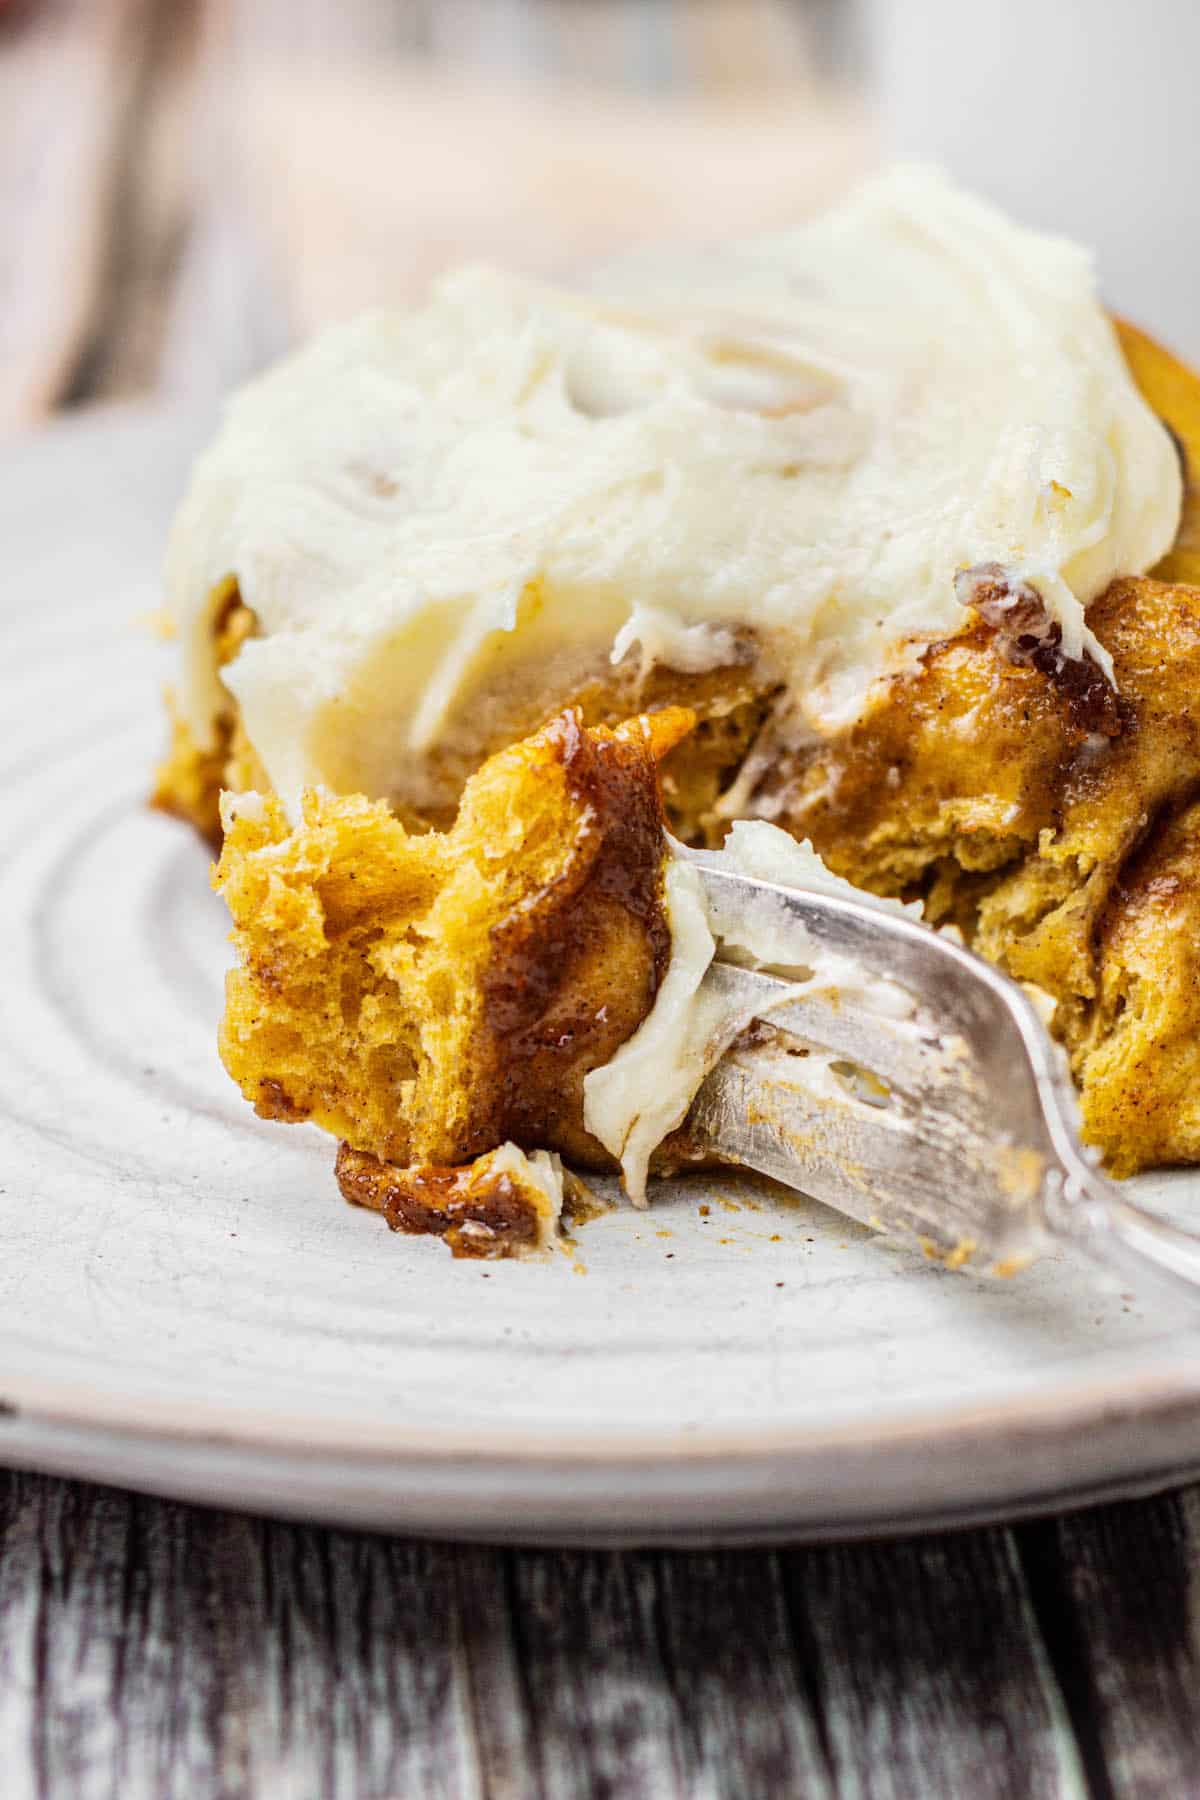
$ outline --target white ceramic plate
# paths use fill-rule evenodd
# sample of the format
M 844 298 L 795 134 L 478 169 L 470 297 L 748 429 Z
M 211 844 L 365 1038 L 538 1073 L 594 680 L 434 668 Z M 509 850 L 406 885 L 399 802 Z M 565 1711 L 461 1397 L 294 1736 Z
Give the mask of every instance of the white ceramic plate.
M 332 1183 L 332 1144 L 314 1130 L 259 1123 L 224 1076 L 213 1047 L 226 951 L 223 912 L 207 887 L 205 850 L 142 803 L 162 732 L 158 695 L 169 658 L 133 621 L 155 606 L 163 531 L 200 431 L 195 422 L 124 413 L 59 427 L 0 456 L 0 767 L 0 1459 L 184 1496 L 359 1523 L 500 1538 L 641 1540 L 843 1534 L 1002 1514 L 1164 1483 L 1200 1471 L 1200 1330 L 1185 1306 L 1142 1305 L 1055 1258 L 1013 1282 L 988 1284 L 880 1245 L 818 1206 L 732 1181 L 664 1189 L 648 1216 L 618 1210 L 583 1230 L 581 1272 L 564 1256 L 547 1265 L 454 1263 L 439 1243 L 392 1236 L 376 1216 L 344 1206 Z M 1154 1189 L 1179 1211 L 1200 1211 L 1200 1183 L 1175 1180 Z

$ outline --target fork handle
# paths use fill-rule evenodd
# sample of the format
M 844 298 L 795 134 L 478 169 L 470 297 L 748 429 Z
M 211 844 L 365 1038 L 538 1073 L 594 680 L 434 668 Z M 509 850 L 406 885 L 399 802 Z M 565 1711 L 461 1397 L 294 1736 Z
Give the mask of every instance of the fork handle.
M 1069 1240 L 1099 1265 L 1137 1282 L 1152 1277 L 1178 1295 L 1185 1294 L 1195 1303 L 1200 1299 L 1200 1234 L 1178 1225 L 1129 1199 L 1116 1184 L 1082 1166 L 1069 1171 L 1059 1192 L 1047 1199 L 1044 1220 L 1054 1236 Z

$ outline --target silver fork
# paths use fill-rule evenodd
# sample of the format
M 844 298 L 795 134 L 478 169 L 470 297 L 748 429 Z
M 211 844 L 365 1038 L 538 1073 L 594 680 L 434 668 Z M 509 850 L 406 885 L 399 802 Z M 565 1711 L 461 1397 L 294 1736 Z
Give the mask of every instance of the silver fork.
M 787 951 L 784 973 L 743 966 L 720 949 L 704 980 L 715 1011 L 756 1023 L 719 1057 L 693 1103 L 678 1144 L 681 1163 L 715 1155 L 778 1179 L 873 1228 L 916 1239 L 946 1264 L 1009 1273 L 1059 1239 L 1128 1281 L 1152 1275 L 1200 1297 L 1200 1238 L 1139 1205 L 1101 1172 L 1078 1136 L 1075 1094 L 1066 1063 L 1022 989 L 978 957 L 915 920 L 853 901 L 752 880 L 696 857 L 717 942 L 767 936 Z M 867 982 L 833 989 L 811 974 L 831 961 L 861 970 Z M 893 1001 L 880 1008 L 870 998 L 872 981 Z M 910 999 L 907 1009 L 893 1004 L 898 991 Z

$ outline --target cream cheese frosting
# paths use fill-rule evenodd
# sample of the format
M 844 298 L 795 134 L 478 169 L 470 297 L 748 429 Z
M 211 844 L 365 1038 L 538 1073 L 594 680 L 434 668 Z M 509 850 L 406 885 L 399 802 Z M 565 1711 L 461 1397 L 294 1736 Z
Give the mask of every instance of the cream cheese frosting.
M 645 1205 L 650 1158 L 665 1138 L 682 1123 L 704 1079 L 739 1033 L 757 1016 L 704 986 L 704 977 L 718 951 L 718 941 L 706 907 L 697 865 L 703 863 L 785 887 L 853 900 L 870 908 L 921 917 L 921 907 L 866 893 L 829 870 L 808 840 L 800 841 L 764 821 L 738 821 L 717 853 L 701 853 L 673 844 L 664 879 L 664 899 L 672 940 L 670 961 L 649 1015 L 607 1063 L 589 1073 L 584 1082 L 584 1123 L 620 1164 L 624 1186 L 635 1205 Z M 777 1003 L 817 995 L 859 999 L 887 1018 L 907 1018 L 915 1009 L 911 997 L 893 983 L 869 977 L 845 956 L 826 952 L 797 980 L 778 990 Z M 777 938 L 752 921 L 741 934 L 725 931 L 720 948 L 747 964 L 770 971 L 789 965 L 795 937 Z M 805 1066 L 808 1080 L 822 1092 L 833 1057 L 816 1052 Z
M 168 550 L 168 597 L 186 643 L 182 705 L 199 743 L 210 744 L 227 683 L 270 779 L 285 798 L 313 784 L 426 806 L 453 803 L 464 775 L 490 750 L 528 730 L 586 681 L 659 663 L 693 672 L 751 658 L 765 683 L 786 685 L 799 731 L 827 733 L 856 716 L 873 681 L 906 657 L 911 640 L 955 633 L 964 621 L 953 582 L 960 568 L 996 561 L 1039 588 L 1071 654 L 1107 659 L 1088 631 L 1085 609 L 1115 575 L 1145 572 L 1168 550 L 1178 526 L 1182 480 L 1170 438 L 1133 386 L 1081 249 L 1020 229 L 928 168 L 900 168 L 876 177 L 825 218 L 786 234 L 610 273 L 585 292 L 559 291 L 482 267 L 445 277 L 419 311 L 372 314 L 326 334 L 234 397 L 217 440 L 198 465 Z M 216 589 L 232 576 L 259 629 L 218 678 L 209 628 Z

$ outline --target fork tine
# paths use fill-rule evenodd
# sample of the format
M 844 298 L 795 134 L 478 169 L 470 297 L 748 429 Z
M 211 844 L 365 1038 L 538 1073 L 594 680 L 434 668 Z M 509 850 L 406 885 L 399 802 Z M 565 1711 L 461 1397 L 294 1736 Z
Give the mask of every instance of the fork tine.
M 1056 1237 L 1123 1279 L 1146 1278 L 1195 1302 L 1200 1292 L 1200 1235 L 1144 1209 L 1103 1176 L 1078 1140 L 1077 1105 L 1067 1065 L 1024 993 L 998 971 L 926 926 L 871 902 L 777 885 L 741 875 L 711 853 L 691 853 L 704 888 L 710 923 L 725 956 L 703 978 L 718 1014 L 762 1022 L 727 1049 L 702 1085 L 682 1128 L 664 1148 L 678 1163 L 717 1159 L 758 1169 L 877 1229 L 913 1234 L 946 1263 L 1012 1269 Z M 779 972 L 744 966 L 746 954 Z
M 1053 1050 L 1023 997 L 1007 980 L 974 956 L 910 918 L 843 898 L 777 887 L 711 864 L 700 869 L 711 919 L 723 949 L 704 984 L 734 1014 L 763 1020 L 751 1042 L 744 1038 L 727 1051 L 698 1093 L 676 1148 L 685 1157 L 719 1154 L 792 1185 L 873 1227 L 915 1235 L 944 1258 L 1007 1263 L 1027 1259 L 1043 1240 L 1040 1200 L 1048 1172 L 1059 1162 L 1047 1128 L 1039 1082 L 1059 1079 Z M 765 948 L 779 974 L 727 959 Z
M 729 1050 L 706 1079 L 685 1122 L 686 1146 L 673 1145 L 682 1162 L 714 1152 L 800 1190 L 873 1228 L 920 1238 L 931 1252 L 956 1263 L 976 1254 L 992 1262 L 1013 1262 L 1031 1254 L 1036 1234 L 1033 1207 L 1045 1167 L 1042 1157 L 1017 1162 L 1010 1149 L 949 1106 L 931 1107 L 892 1092 L 886 1104 L 875 1104 L 858 1096 L 853 1075 L 841 1075 L 815 1045 L 798 1061 L 790 1034 L 776 1030 L 764 1039 Z
M 907 1094 L 915 1102 L 941 1096 L 949 1082 L 977 1097 L 968 1047 L 960 1035 L 939 1033 L 936 1023 L 915 1003 L 907 1016 L 888 1018 L 874 1014 L 837 991 L 822 987 L 794 994 L 794 983 L 766 971 L 718 961 L 710 967 L 705 984 L 733 1014 L 768 1019 L 771 1026 L 786 1032 L 797 1047 L 811 1043 L 869 1070 L 891 1089 Z M 793 989 L 794 997 L 782 1001 L 781 994 Z

